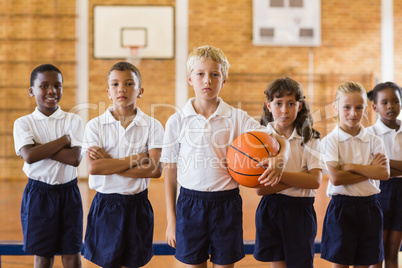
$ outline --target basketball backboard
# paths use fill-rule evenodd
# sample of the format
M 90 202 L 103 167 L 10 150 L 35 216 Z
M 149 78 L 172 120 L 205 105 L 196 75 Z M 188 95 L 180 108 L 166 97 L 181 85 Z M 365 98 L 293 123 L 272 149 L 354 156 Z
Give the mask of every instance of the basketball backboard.
M 253 45 L 281 46 L 319 46 L 321 43 L 321 9 L 320 0 L 253 0 Z
M 93 54 L 94 58 L 110 59 L 115 58 L 127 58 L 132 48 L 141 48 L 141 59 L 170 59 L 174 58 L 174 10 L 173 6 L 124 6 L 96 5 L 94 8 L 94 27 Z

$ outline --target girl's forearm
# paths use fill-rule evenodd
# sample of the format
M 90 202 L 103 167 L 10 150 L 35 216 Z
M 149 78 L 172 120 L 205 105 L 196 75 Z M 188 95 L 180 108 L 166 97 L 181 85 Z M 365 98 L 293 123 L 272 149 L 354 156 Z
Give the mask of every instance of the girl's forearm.
M 351 172 L 356 173 L 368 178 L 376 180 L 386 180 L 389 178 L 389 174 L 387 168 L 388 167 L 377 165 L 363 165 L 353 164 L 349 164 L 344 166 L 348 168 L 346 170 Z

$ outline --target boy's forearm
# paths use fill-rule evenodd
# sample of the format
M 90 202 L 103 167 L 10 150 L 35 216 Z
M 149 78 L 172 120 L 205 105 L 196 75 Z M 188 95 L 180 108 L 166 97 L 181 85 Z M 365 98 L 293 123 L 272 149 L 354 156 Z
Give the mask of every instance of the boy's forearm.
M 142 153 L 125 157 L 119 158 L 110 158 L 92 159 L 87 151 L 87 160 L 89 172 L 92 175 L 107 175 L 118 174 L 126 171 L 138 165 L 145 164 L 149 162 L 145 159 L 146 153 Z
M 64 148 L 62 149 L 52 156 L 50 158 L 56 161 L 69 165 L 76 167 L 80 164 L 82 158 L 81 151 L 81 147 L 74 147 L 70 148 Z
M 290 146 L 288 141 L 284 138 L 280 136 L 273 133 L 272 135 L 278 142 L 280 146 L 280 150 L 278 155 L 275 157 L 283 159 L 283 161 L 285 164 L 288 158 L 289 158 L 290 150 Z
M 160 163 L 161 149 L 151 149 L 148 154 L 143 155 L 139 156 L 139 159 L 136 166 L 122 172 L 119 175 L 132 178 L 159 178 L 162 173 L 162 164 Z
M 70 138 L 66 135 L 63 136 L 53 141 L 47 143 L 34 145 L 29 145 L 22 147 L 20 151 L 23 158 L 28 164 L 31 164 L 45 159 L 50 158 L 65 147 L 70 145 Z
M 176 221 L 176 208 L 177 186 L 177 165 L 175 164 L 170 163 L 165 165 L 165 195 L 166 201 L 167 215 L 167 219 L 168 223 L 171 222 Z

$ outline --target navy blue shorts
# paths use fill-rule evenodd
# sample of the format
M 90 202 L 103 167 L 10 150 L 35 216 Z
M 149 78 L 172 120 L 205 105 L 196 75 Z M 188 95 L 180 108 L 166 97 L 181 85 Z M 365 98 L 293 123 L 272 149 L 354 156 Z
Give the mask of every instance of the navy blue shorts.
M 220 265 L 226 265 L 235 263 L 245 256 L 244 251 L 242 221 L 242 201 L 238 188 L 229 191 L 209 192 L 202 192 L 186 189 L 181 187 L 180 194 L 177 203 L 176 238 L 176 250 L 175 257 L 181 262 L 194 265 L 203 263 L 209 259 L 209 249 L 211 252 L 211 262 Z
M 314 197 L 292 197 L 280 194 L 274 194 L 272 195 L 266 195 L 262 197 L 257 209 L 255 218 L 256 230 L 256 236 L 254 256 L 257 260 L 265 262 L 286 261 L 286 267 L 308 268 L 313 267 L 314 251 L 314 242 L 317 231 L 317 225 L 316 214 L 314 208 Z
M 379 202 L 382 208 L 383 212 L 383 225 L 384 230 L 389 230 L 402 231 L 402 178 L 390 178 L 389 180 L 380 182 L 380 186 L 381 192 L 377 196 Z
M 143 266 L 149 262 L 153 255 L 153 240 L 154 218 L 152 206 L 148 199 L 148 191 L 147 189 L 142 192 L 134 195 L 107 194 L 97 193 L 94 198 L 88 216 L 87 227 L 85 236 L 84 253 L 84 257 L 94 263 L 102 267 L 139 267 Z
M 83 227 L 83 213 L 81 196 L 77 184 L 77 178 L 65 184 L 57 185 L 51 185 L 35 180 L 29 179 L 28 183 L 24 191 L 21 206 L 21 219 L 24 243 L 23 250 L 30 254 L 50 258 L 57 254 L 68 255 L 75 254 L 81 251 L 82 247 Z
M 382 211 L 375 195 L 367 197 L 361 197 L 337 195 L 333 196 L 328 206 L 324 221 L 321 248 L 321 257 L 331 262 L 344 265 L 358 265 L 365 266 L 377 264 L 383 260 L 384 256 L 383 247 L 382 232 L 383 228 L 382 223 Z

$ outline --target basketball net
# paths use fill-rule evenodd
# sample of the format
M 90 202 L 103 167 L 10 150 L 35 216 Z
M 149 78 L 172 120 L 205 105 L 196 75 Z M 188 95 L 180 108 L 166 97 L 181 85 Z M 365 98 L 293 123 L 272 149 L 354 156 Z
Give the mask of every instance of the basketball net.
M 129 54 L 127 58 L 126 57 L 127 62 L 129 62 L 134 65 L 134 66 L 138 68 L 141 62 L 142 56 L 142 51 L 143 47 L 135 46 L 130 46 L 128 47 L 129 51 Z

